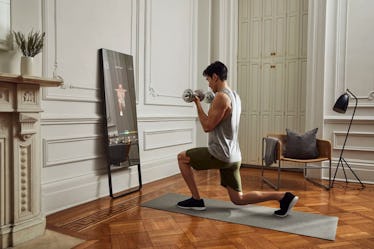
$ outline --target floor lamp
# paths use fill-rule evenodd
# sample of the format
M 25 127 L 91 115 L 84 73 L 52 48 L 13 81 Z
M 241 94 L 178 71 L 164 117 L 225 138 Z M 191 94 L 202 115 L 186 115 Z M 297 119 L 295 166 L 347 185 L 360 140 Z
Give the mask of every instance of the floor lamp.
M 339 159 L 334 175 L 331 185 L 332 188 L 333 186 L 338 169 L 341 164 L 343 170 L 346 182 L 347 183 L 348 183 L 343 161 L 345 164 L 356 178 L 362 186 L 364 189 L 364 185 L 356 174 L 352 169 L 345 159 L 344 160 L 343 154 L 351 126 L 355 113 L 357 107 L 358 101 L 357 97 L 348 89 L 347 89 L 345 93 L 340 96 L 337 100 L 333 108 L 334 111 L 340 113 L 345 113 L 347 109 L 349 101 L 349 94 L 354 97 L 355 101 L 355 104 L 351 120 L 350 121 L 346 135 L 340 155 Z

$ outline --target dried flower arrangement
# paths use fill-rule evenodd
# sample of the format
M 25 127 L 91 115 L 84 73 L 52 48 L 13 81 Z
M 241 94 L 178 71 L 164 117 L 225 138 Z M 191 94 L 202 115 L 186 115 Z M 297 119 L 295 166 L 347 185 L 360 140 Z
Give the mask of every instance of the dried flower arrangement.
M 29 57 L 33 57 L 40 53 L 42 49 L 44 44 L 45 32 L 39 33 L 41 32 L 34 32 L 33 30 L 28 33 L 27 37 L 22 33 L 18 31 L 19 32 L 13 32 L 17 46 L 21 51 L 24 56 Z

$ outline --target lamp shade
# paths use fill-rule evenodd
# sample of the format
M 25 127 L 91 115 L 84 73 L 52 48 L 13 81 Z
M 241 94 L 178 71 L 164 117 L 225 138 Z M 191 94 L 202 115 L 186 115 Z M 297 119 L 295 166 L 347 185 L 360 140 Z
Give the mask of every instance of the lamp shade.
M 347 109 L 349 101 L 349 97 L 348 93 L 344 93 L 338 98 L 333 108 L 334 111 L 340 113 L 345 113 Z

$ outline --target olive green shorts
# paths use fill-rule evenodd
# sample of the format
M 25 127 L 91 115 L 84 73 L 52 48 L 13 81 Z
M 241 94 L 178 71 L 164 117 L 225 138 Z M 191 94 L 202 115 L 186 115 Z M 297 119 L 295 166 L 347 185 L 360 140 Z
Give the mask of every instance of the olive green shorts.
M 225 162 L 217 159 L 210 154 L 207 147 L 203 147 L 197 148 L 190 149 L 186 151 L 186 155 L 190 158 L 190 166 L 196 170 L 218 169 L 220 170 L 221 184 L 222 186 L 226 187 L 228 186 L 237 191 L 242 192 L 240 172 L 241 161 L 232 163 Z

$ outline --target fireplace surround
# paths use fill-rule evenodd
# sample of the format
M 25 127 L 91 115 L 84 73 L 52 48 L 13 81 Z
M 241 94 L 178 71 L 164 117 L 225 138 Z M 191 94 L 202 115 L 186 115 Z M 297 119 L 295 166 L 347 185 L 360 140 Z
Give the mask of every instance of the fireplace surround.
M 57 87 L 64 83 L 60 80 L 47 78 L 0 73 L 0 249 L 14 246 L 43 234 L 45 230 L 45 216 L 42 212 L 41 207 L 41 171 L 42 167 L 41 158 L 40 124 L 40 112 L 42 112 L 40 105 L 40 93 L 42 87 Z

